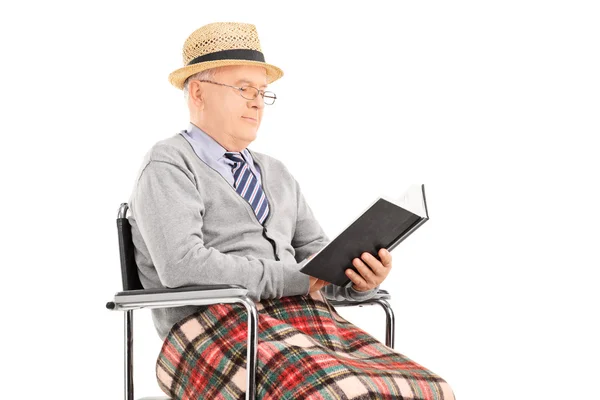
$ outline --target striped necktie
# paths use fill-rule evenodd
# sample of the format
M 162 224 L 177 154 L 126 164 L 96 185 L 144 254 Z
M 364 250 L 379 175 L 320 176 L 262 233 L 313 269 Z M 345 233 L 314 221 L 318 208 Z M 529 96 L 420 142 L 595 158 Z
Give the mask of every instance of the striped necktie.
M 223 156 L 234 162 L 232 166 L 232 170 L 234 181 L 234 187 L 237 193 L 241 195 L 252 207 L 259 222 L 263 224 L 269 213 L 269 207 L 267 198 L 259 182 L 250 169 L 240 152 L 226 152 Z

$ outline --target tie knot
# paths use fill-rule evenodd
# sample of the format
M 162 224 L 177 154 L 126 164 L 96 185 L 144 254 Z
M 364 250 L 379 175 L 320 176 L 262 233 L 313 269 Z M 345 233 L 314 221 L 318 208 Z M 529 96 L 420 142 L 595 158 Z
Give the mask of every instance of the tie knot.
M 223 155 L 227 158 L 235 162 L 245 162 L 244 158 L 243 157 L 240 152 L 227 152 Z

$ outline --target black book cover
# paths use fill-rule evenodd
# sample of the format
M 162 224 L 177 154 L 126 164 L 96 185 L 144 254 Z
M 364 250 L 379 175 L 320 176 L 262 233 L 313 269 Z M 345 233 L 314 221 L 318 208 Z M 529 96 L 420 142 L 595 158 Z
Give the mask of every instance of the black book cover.
M 300 271 L 306 274 L 326 281 L 339 286 L 345 286 L 351 282 L 344 271 L 349 268 L 358 273 L 357 269 L 352 264 L 352 259 L 359 257 L 364 252 L 369 252 L 378 259 L 378 252 L 382 247 L 390 251 L 423 223 L 428 220 L 428 216 L 420 216 L 400 206 L 382 198 L 381 197 L 347 228 L 311 259 Z

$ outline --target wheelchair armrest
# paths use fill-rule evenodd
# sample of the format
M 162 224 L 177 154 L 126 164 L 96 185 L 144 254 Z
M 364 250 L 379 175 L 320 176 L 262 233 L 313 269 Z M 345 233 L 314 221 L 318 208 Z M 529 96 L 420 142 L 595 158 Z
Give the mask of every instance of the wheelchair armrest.
M 247 296 L 248 290 L 242 286 L 238 285 L 227 285 L 220 284 L 216 285 L 200 285 L 175 288 L 131 290 L 116 293 L 113 301 L 106 304 L 107 309 L 124 311 L 142 308 L 158 308 L 173 307 L 189 305 L 204 305 L 234 302 Z
M 374 304 L 378 303 L 382 300 L 387 300 L 391 299 L 391 296 L 387 290 L 382 289 L 378 289 L 377 293 L 372 297 L 366 300 L 351 300 L 353 299 L 345 300 L 328 300 L 329 303 L 335 307 L 354 306 Z

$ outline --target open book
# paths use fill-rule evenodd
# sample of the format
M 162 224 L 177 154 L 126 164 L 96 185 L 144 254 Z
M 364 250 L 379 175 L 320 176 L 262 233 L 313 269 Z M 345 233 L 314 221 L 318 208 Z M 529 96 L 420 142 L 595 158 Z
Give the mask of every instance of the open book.
M 307 262 L 300 271 L 306 274 L 326 281 L 339 286 L 345 286 L 351 282 L 344 271 L 349 268 L 358 273 L 351 260 L 360 256 L 363 252 L 369 252 L 379 260 L 378 251 L 382 248 L 386 248 L 389 252 L 429 219 L 426 201 L 424 184 L 420 185 L 412 185 L 399 199 L 390 199 L 384 196 L 379 197 L 344 230 Z

